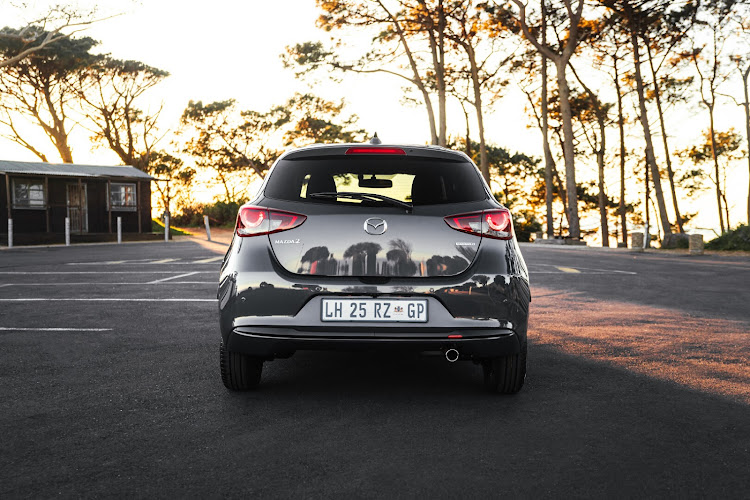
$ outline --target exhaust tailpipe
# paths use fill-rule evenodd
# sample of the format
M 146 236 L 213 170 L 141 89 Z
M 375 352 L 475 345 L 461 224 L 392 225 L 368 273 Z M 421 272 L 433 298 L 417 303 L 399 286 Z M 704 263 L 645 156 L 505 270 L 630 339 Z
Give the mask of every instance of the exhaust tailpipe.
M 459 353 L 456 349 L 452 348 L 447 350 L 446 349 L 445 356 L 447 361 L 451 363 L 456 362 L 459 358 Z

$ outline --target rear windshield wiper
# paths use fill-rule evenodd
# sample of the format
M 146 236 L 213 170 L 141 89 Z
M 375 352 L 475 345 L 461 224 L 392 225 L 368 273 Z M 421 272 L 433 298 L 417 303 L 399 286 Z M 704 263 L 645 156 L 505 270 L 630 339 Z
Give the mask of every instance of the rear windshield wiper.
M 318 192 L 309 194 L 308 197 L 317 198 L 339 198 L 354 199 L 366 201 L 381 201 L 406 209 L 408 213 L 413 209 L 413 205 L 387 196 L 370 193 L 346 192 Z

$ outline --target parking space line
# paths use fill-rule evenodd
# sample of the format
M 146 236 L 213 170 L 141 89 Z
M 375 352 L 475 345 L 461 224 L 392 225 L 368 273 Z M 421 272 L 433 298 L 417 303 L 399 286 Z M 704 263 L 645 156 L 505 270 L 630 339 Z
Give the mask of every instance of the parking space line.
M 149 284 L 154 284 L 168 281 L 176 279 L 194 275 L 198 273 L 196 272 L 192 272 L 188 273 L 182 274 L 175 276 L 169 277 L 149 282 Z
M 12 327 L 0 327 L 0 331 L 47 331 L 52 332 L 73 331 L 92 332 L 111 331 L 114 329 L 110 328 L 59 328 L 55 327 L 45 328 Z
M 154 298 L 118 298 L 114 297 L 110 298 L 97 297 L 87 298 L 40 298 L 35 297 L 31 298 L 0 298 L 0 302 L 44 302 L 48 301 L 83 302 L 182 302 L 186 303 L 191 302 L 218 302 L 215 298 L 208 299 L 198 298 Z
M 223 259 L 223 257 L 219 256 L 218 257 L 214 257 L 200 260 L 193 261 L 192 263 L 197 264 L 201 264 L 215 262 L 219 261 Z
M 122 286 L 164 285 L 177 284 L 209 284 L 216 285 L 218 284 L 218 280 L 216 281 L 166 281 L 144 282 L 72 282 L 46 283 L 42 282 L 32 283 L 14 283 L 0 284 L 0 288 L 6 287 L 19 286 L 47 287 L 50 286 L 88 286 L 105 285 L 109 286 L 113 285 Z
M 148 259 L 126 260 L 101 261 L 95 262 L 72 262 L 66 263 L 66 265 L 73 266 L 98 266 L 121 265 L 135 264 L 146 265 L 164 264 L 173 265 L 204 264 L 209 264 L 223 260 L 223 256 L 213 256 L 211 257 L 195 257 L 192 259 L 168 258 L 164 259 Z
M 73 275 L 102 274 L 172 274 L 176 271 L 163 271 L 156 270 L 152 271 L 0 271 L 0 275 Z M 208 273 L 212 274 L 216 274 L 216 271 L 195 271 L 194 274 Z

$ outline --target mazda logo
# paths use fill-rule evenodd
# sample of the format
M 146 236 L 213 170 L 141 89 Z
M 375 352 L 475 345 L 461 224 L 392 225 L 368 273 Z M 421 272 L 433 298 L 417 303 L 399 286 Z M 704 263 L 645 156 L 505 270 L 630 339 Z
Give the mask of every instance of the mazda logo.
M 370 218 L 365 221 L 364 225 L 364 229 L 368 234 L 375 235 L 381 235 L 385 233 L 387 229 L 387 223 L 385 220 L 378 218 Z

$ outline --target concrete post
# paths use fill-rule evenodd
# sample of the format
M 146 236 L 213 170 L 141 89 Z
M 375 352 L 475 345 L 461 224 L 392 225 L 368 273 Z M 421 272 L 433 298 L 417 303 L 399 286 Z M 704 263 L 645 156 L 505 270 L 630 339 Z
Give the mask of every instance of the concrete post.
M 644 239 L 645 233 L 633 232 L 631 234 L 631 247 L 633 251 L 638 252 L 644 252 Z
M 13 247 L 13 220 L 9 218 L 8 221 L 8 247 L 11 248 Z
M 692 255 L 700 255 L 704 254 L 704 242 L 702 234 L 689 234 L 689 253 Z
M 167 212 L 164 219 L 165 225 L 164 235 L 165 242 L 169 242 L 170 222 L 170 217 L 168 212 Z
M 117 243 L 120 244 L 122 243 L 122 217 L 118 216 L 117 219 Z
M 70 218 L 66 216 L 65 221 L 65 245 L 68 246 L 70 245 L 70 233 L 71 227 Z
M 211 236 L 210 227 L 209 216 L 205 215 L 204 216 L 204 223 L 208 241 L 211 241 Z

